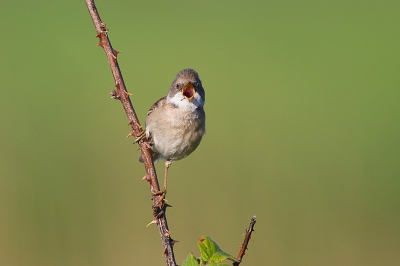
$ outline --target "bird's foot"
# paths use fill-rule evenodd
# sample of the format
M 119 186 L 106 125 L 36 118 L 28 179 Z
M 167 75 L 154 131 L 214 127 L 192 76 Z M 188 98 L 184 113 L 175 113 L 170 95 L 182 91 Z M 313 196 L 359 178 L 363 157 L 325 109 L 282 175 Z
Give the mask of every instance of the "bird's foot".
M 153 193 L 153 196 L 161 196 L 165 197 L 166 193 L 167 192 L 165 188 L 164 188 L 161 190 Z
M 166 195 L 167 191 L 166 188 L 164 188 L 161 190 L 153 193 L 153 196 L 161 196 L 159 200 L 154 204 L 157 206 L 161 206 L 167 202 L 169 201 L 166 199 Z
M 161 196 L 161 200 L 164 202 L 167 201 L 165 198 L 167 192 L 166 188 L 165 188 L 161 190 L 153 193 L 153 196 Z
M 137 143 L 145 139 L 146 139 L 146 133 L 145 131 L 141 131 L 141 132 L 136 138 L 134 142 L 135 143 Z M 129 138 L 129 135 L 128 136 Z

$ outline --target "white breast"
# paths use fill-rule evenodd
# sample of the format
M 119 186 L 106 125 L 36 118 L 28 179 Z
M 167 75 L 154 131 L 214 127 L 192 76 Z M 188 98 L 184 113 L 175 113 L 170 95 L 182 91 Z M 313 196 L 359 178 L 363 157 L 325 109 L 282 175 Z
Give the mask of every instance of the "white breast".
M 178 108 L 171 104 L 167 104 L 162 108 L 154 110 L 147 118 L 146 121 L 147 126 L 146 129 L 147 134 L 150 135 L 153 141 L 153 150 L 161 155 L 162 159 L 174 161 L 179 160 L 187 156 L 195 150 L 199 144 L 205 132 L 205 116 L 203 108 L 196 109 L 193 103 L 186 100 L 189 103 L 184 103 L 185 100 L 182 100 Z

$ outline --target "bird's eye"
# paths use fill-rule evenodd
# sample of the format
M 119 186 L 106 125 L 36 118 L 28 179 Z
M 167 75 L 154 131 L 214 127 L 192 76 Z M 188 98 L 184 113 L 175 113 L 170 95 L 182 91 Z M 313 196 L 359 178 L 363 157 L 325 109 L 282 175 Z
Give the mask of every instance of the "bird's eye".
M 180 90 L 180 85 L 179 84 L 175 84 L 177 85 L 175 86 L 177 90 Z

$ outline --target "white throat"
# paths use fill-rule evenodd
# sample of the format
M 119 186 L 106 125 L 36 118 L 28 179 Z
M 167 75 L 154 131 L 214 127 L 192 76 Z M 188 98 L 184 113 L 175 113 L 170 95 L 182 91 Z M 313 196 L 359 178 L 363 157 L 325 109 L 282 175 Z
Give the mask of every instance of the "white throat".
M 204 106 L 204 102 L 199 94 L 196 92 L 194 96 L 190 102 L 181 92 L 177 92 L 173 97 L 167 97 L 166 101 L 175 105 L 179 108 L 183 109 L 187 109 L 194 110 L 198 108 L 198 107 L 202 107 Z

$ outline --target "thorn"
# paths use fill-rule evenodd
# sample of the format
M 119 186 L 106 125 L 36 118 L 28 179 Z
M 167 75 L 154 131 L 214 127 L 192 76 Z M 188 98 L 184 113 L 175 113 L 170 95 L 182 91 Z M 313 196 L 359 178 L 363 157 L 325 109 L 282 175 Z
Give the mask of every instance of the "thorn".
M 123 51 L 113 49 L 113 52 L 115 56 L 116 56 Z
M 124 91 L 125 95 L 128 96 L 132 96 L 132 94 L 126 91 Z
M 162 253 L 163 256 L 167 256 L 168 253 L 167 248 L 164 248 L 163 255 Z
M 98 32 L 94 38 L 100 38 L 101 34 L 100 31 L 99 34 Z
M 173 244 L 180 242 L 177 240 L 173 240 L 171 237 L 170 240 L 171 245 L 175 245 Z
M 155 219 L 153 220 L 148 224 L 147 223 L 146 228 L 150 226 L 152 224 L 156 224 L 156 220 Z
M 132 131 L 125 137 L 127 138 L 131 136 L 134 136 L 135 135 L 133 131 Z
M 141 180 L 145 181 L 149 181 L 151 179 L 147 176 L 149 175 L 145 175 Z
M 171 207 L 173 206 L 168 204 L 166 203 L 165 203 L 165 207 Z M 164 199 L 165 202 L 168 202 L 166 201 L 168 200 Z

